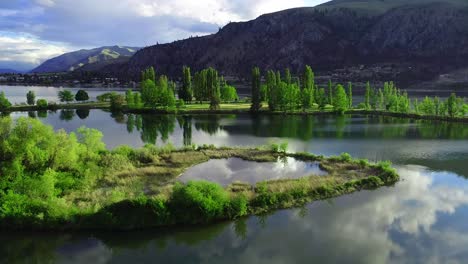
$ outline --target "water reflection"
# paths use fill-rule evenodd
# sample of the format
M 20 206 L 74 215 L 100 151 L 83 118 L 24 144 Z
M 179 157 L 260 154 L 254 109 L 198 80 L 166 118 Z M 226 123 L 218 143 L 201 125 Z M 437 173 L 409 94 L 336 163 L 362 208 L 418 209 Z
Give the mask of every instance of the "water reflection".
M 224 186 L 226 186 L 234 182 L 243 182 L 253 184 L 263 181 L 289 178 L 290 179 L 313 175 L 326 175 L 327 173 L 319 168 L 318 162 L 305 162 L 296 160 L 290 157 L 276 162 L 259 162 L 247 161 L 239 158 L 219 159 L 213 159 L 207 162 L 196 165 L 190 168 L 177 179 L 183 182 L 187 182 L 193 180 L 205 180 L 218 183 Z
M 299 116 L 265 115 L 254 116 L 246 115 L 164 115 L 111 113 L 101 110 L 91 110 L 88 114 L 87 110 L 65 110 L 56 112 L 41 112 L 36 116 L 58 129 L 62 128 L 68 131 L 73 131 L 82 126 L 99 129 L 105 134 L 103 139 L 109 148 L 125 144 L 135 147 L 141 147 L 145 144 L 165 145 L 170 142 L 176 146 L 211 144 L 219 146 L 255 146 L 288 140 L 291 151 L 304 151 L 327 155 L 337 155 L 343 152 L 348 152 L 354 156 L 368 159 L 372 161 L 389 160 L 398 164 L 415 164 L 434 167 L 440 170 L 449 170 L 468 178 L 466 167 L 468 143 L 468 125 L 459 123 L 431 122 L 416 120 L 385 117 L 355 116 Z M 13 117 L 28 116 L 28 113 L 11 113 Z
M 105 259 L 110 263 L 138 262 L 142 263 L 162 261 L 166 263 L 310 263 L 312 258 L 315 262 L 338 263 L 464 263 L 468 256 L 466 249 L 468 245 L 468 226 L 464 220 L 468 213 L 468 186 L 465 180 L 455 174 L 447 172 L 435 172 L 420 166 L 402 166 L 397 169 L 404 179 L 394 187 L 384 188 L 374 191 L 365 191 L 327 201 L 312 203 L 305 208 L 279 211 L 268 216 L 247 218 L 231 223 L 223 223 L 203 228 L 177 230 L 118 233 L 70 234 L 25 236 L 20 234 L 0 235 L 1 248 L 0 256 L 13 256 L 17 260 L 50 260 L 51 257 L 68 260 L 84 259 L 94 262 Z

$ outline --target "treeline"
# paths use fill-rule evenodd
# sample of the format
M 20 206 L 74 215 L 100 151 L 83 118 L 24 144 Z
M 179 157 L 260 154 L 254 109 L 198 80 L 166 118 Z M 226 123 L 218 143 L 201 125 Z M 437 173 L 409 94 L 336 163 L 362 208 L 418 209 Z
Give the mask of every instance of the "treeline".
M 61 102 L 65 102 L 67 103 L 75 101 L 79 102 L 89 101 L 89 97 L 88 93 L 84 90 L 78 90 L 76 94 L 74 94 L 69 90 L 63 90 L 58 92 L 58 98 Z M 34 91 L 29 91 L 26 95 L 26 101 L 27 105 L 34 106 L 35 104 L 38 108 L 43 109 L 47 109 L 52 102 L 49 102 L 45 99 L 38 99 L 36 102 L 36 95 Z M 0 111 L 5 111 L 9 109 L 12 105 L 10 101 L 6 97 L 4 92 L 0 92 Z
M 360 109 L 386 111 L 400 113 L 412 113 L 424 115 L 446 116 L 453 117 L 464 117 L 468 112 L 468 107 L 464 98 L 458 97 L 452 93 L 448 99 L 443 100 L 438 97 L 427 97 L 421 101 L 417 99 L 411 100 L 408 96 L 407 92 L 403 92 L 395 86 L 394 82 L 385 82 L 382 88 L 372 88 L 368 81 L 365 91 L 365 101 L 355 106 L 353 100 L 353 86 L 351 82 L 346 85 L 346 89 L 342 84 L 334 84 L 329 80 L 327 89 L 319 86 L 315 83 L 315 76 L 310 66 L 306 66 L 302 74 L 298 77 L 292 77 L 291 73 L 289 69 L 285 69 L 283 75 L 278 71 L 270 70 L 266 72 L 264 85 L 260 82 L 262 80 L 260 71 L 256 66 L 252 71 L 252 111 L 258 111 L 262 108 L 262 104 L 266 103 L 270 111 L 323 110 L 328 109 L 332 109 L 337 112 L 342 113 L 350 109 Z
M 194 77 L 192 77 L 190 68 L 184 66 L 182 70 L 183 75 L 180 87 L 178 87 L 174 81 L 169 81 L 166 75 L 157 76 L 153 66 L 142 71 L 141 84 L 141 89 L 140 93 L 131 91 L 127 91 L 126 96 L 127 105 L 131 108 L 150 107 L 154 108 L 161 107 L 169 109 L 182 106 L 195 100 L 201 102 L 209 101 L 211 110 L 219 109 L 219 105 L 222 101 L 226 102 L 230 102 L 238 100 L 237 92 L 235 87 L 229 85 L 222 76 L 220 78 L 217 71 L 211 67 L 195 73 Z M 175 96 L 176 92 L 178 96 L 178 101 Z

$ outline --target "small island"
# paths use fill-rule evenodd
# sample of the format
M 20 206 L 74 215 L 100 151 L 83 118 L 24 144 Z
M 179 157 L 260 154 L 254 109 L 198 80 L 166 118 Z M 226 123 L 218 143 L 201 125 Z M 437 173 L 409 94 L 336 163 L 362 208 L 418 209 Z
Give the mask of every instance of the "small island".
M 254 148 L 234 148 L 190 145 L 178 150 L 172 146 L 158 147 L 149 145 L 139 150 L 124 146 L 108 151 L 101 140 L 103 135 L 99 131 L 82 127 L 75 132 L 69 134 L 61 130 L 57 132 L 35 119 L 21 118 L 14 122 L 9 118 L 1 118 L 0 122 L 1 150 L 1 190 L 0 227 L 5 230 L 18 229 L 49 230 L 104 229 L 127 230 L 168 226 L 204 224 L 256 214 L 262 214 L 277 209 L 302 206 L 308 202 L 330 198 L 364 189 L 372 189 L 396 183 L 400 178 L 389 162 L 372 164 L 365 160 L 355 160 L 347 153 L 334 157 L 326 157 L 305 153 L 287 153 L 287 143 Z M 212 160 L 233 158 L 260 163 L 279 162 L 288 158 L 303 162 L 314 162 L 325 173 L 318 175 L 314 174 L 292 179 L 288 178 L 260 181 L 255 184 L 235 181 L 224 187 L 217 183 L 206 181 L 189 181 L 183 184 L 177 178 L 191 167 Z

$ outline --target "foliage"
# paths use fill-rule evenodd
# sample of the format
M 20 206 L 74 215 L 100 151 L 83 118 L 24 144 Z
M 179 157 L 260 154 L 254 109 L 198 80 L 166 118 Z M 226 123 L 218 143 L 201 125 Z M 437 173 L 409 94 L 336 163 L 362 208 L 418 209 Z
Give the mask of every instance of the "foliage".
M 332 102 L 333 102 L 333 106 L 336 112 L 343 113 L 348 109 L 349 105 L 349 101 L 345 91 L 342 85 L 337 85 L 334 92 L 334 96 Z
M 72 92 L 69 90 L 61 90 L 63 91 L 59 91 L 58 94 L 59 100 L 62 102 L 70 102 L 74 100 L 74 96 Z
M 186 101 L 184 102 L 188 102 L 192 101 L 193 95 L 192 83 L 191 72 L 189 67 L 184 66 L 183 69 L 182 86 L 179 90 L 179 99 Z
M 110 102 L 112 97 L 117 95 L 117 93 L 115 92 L 107 92 L 109 93 L 105 93 L 100 95 L 96 97 L 99 102 Z
M 83 90 L 78 90 L 78 91 L 75 96 L 75 100 L 78 101 L 85 101 L 89 100 L 89 96 L 87 92 Z
M 260 93 L 261 79 L 260 70 L 257 66 L 252 69 L 252 78 L 251 82 L 252 100 L 251 111 L 256 112 L 260 111 L 261 105 L 261 98 Z
M 204 223 L 214 219 L 217 219 L 223 217 L 225 208 L 229 203 L 229 198 L 226 191 L 219 185 L 214 183 L 201 181 L 199 182 L 190 182 L 186 185 L 178 184 L 174 185 L 173 193 L 169 201 L 170 209 L 174 214 L 176 218 L 176 222 L 187 223 Z
M 36 105 L 41 109 L 46 109 L 48 106 L 48 104 L 47 100 L 43 99 L 39 99 L 38 101 L 37 99 Z
M 4 91 L 0 92 L 0 111 L 4 111 L 11 107 L 11 103 L 9 101 L 6 97 L 4 92 L 2 92 Z
M 168 81 L 167 76 L 161 75 L 156 83 L 153 79 L 156 79 L 153 68 L 152 67 L 142 72 L 142 78 L 141 89 L 141 99 L 144 105 L 150 107 L 155 108 L 159 106 L 171 108 L 175 107 L 176 102 L 174 92 L 175 92 L 175 88 L 173 83 Z
M 227 83 L 222 76 L 221 78 L 220 91 L 220 95 L 221 101 L 227 102 L 231 102 L 236 101 L 239 99 L 236 88 L 227 84 Z
M 26 93 L 27 100 L 27 104 L 29 105 L 33 105 L 35 104 L 35 100 L 36 96 L 34 92 L 35 91 L 28 91 L 27 95 Z
M 122 109 L 126 101 L 124 96 L 120 94 L 115 94 L 110 97 L 110 103 L 111 109 L 115 110 Z

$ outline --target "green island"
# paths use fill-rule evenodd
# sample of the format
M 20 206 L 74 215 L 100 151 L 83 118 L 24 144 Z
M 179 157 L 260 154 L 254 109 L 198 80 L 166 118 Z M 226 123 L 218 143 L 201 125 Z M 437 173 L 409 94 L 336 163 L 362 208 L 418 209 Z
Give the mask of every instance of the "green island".
M 269 70 L 262 76 L 259 68 L 255 67 L 252 71 L 251 84 L 251 97 L 240 99 L 234 86 L 229 85 L 227 81 L 213 68 L 204 69 L 198 72 L 192 77 L 190 67 L 183 67 L 181 80 L 177 83 L 169 80 L 167 76 L 163 75 L 157 77 L 153 66 L 143 71 L 138 93 L 128 89 L 124 95 L 114 92 L 105 93 L 96 97 L 97 102 L 89 102 L 89 96 L 85 90 L 79 90 L 75 95 L 69 90 L 58 91 L 59 104 L 41 99 L 37 100 L 33 90 L 26 94 L 27 103 L 14 105 L 9 102 L 4 93 L 0 91 L 0 112 L 6 113 L 18 111 L 42 111 L 62 109 L 107 109 L 113 111 L 132 113 L 179 114 L 231 114 L 241 113 L 321 115 L 338 114 L 363 114 L 468 123 L 468 105 L 465 98 L 459 97 L 453 92 L 448 98 L 430 97 L 410 99 L 407 92 L 401 90 L 392 82 L 385 82 L 382 88 L 372 87 L 368 81 L 364 91 L 364 101 L 356 105 L 353 99 L 353 85 L 350 81 L 346 86 L 328 81 L 327 88 L 320 87 L 315 80 L 315 75 L 310 66 L 306 66 L 303 72 L 293 77 L 289 69 L 285 69 L 283 74 L 278 71 Z
M 18 229 L 48 230 L 105 229 L 124 230 L 179 225 L 207 224 L 213 222 L 237 218 L 253 214 L 261 214 L 277 209 L 301 206 L 308 202 L 334 197 L 364 189 L 372 189 L 396 183 L 400 178 L 389 162 L 372 164 L 365 160 L 354 160 L 347 153 L 334 157 L 326 157 L 305 153 L 287 153 L 287 143 L 248 149 L 192 145 L 178 150 L 170 145 L 159 148 L 150 144 L 138 150 L 123 145 L 108 151 L 102 141 L 102 133 L 97 130 L 82 127 L 75 132 L 67 133 L 62 130 L 57 131 L 35 119 L 29 118 L 20 118 L 15 121 L 8 117 L 0 118 L 0 227 L 5 230 Z M 326 175 L 305 175 L 299 179 L 283 179 L 260 182 L 254 185 L 240 182 L 234 182 L 224 187 L 216 183 L 204 181 L 190 181 L 184 184 L 176 180 L 184 171 L 193 166 L 214 159 L 224 159 L 232 157 L 257 162 L 274 162 L 288 157 L 307 162 L 317 162 Z

